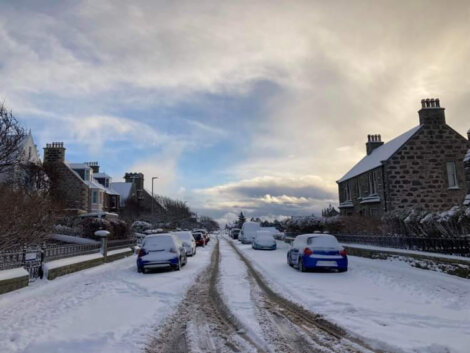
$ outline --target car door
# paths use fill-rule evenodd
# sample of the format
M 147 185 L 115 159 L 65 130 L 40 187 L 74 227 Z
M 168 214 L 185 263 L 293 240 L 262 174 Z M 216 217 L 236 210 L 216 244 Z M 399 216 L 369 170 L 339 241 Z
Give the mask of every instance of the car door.
M 296 238 L 293 243 L 290 252 L 290 260 L 292 264 L 297 264 L 298 259 L 298 255 L 299 251 L 298 248 L 299 242 L 300 240 Z

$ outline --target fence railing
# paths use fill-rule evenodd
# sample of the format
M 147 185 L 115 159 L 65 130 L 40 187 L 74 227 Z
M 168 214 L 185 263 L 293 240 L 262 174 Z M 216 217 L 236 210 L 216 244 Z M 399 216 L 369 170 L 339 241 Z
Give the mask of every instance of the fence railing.
M 112 240 L 108 241 L 107 247 L 108 251 L 111 250 L 119 249 L 121 248 L 132 247 L 136 245 L 136 240 L 128 239 L 125 239 L 121 240 Z
M 44 262 L 47 262 L 59 259 L 75 256 L 90 254 L 99 252 L 100 248 L 100 244 L 69 244 L 67 245 L 58 245 L 48 246 L 43 248 L 44 254 Z
M 26 247 L 0 252 L 0 271 L 5 270 L 23 267 L 29 271 L 31 281 L 41 276 L 41 269 L 42 263 L 65 258 L 76 256 L 98 253 L 101 248 L 101 243 L 95 244 L 69 244 L 65 245 L 49 244 L 41 246 L 36 246 Z M 107 249 L 112 250 L 134 246 L 137 241 L 130 239 L 112 240 L 107 242 Z
M 438 253 L 449 254 L 453 254 L 463 256 L 470 256 L 470 237 L 452 238 L 430 238 L 408 237 L 394 237 L 372 236 L 340 235 L 335 235 L 340 242 L 347 243 L 355 243 L 359 244 L 377 246 L 394 248 Z

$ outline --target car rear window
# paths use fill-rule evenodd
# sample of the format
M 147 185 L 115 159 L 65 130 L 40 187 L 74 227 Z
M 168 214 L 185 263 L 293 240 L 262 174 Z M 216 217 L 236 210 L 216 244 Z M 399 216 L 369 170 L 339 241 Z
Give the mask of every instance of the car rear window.
M 320 237 L 312 237 L 308 239 L 307 244 L 312 246 L 315 247 L 339 247 L 340 245 L 335 237 L 330 236 L 332 237 L 318 236 Z
M 274 240 L 274 239 L 271 233 L 267 232 L 258 232 L 256 236 L 256 239 L 270 240 Z
M 192 235 L 189 233 L 177 233 L 178 238 L 183 241 L 190 241 L 192 239 Z
M 156 237 L 151 237 L 144 240 L 143 247 L 147 249 L 156 250 L 167 250 L 171 249 L 174 245 L 174 241 L 172 237 L 170 236 L 154 236 Z

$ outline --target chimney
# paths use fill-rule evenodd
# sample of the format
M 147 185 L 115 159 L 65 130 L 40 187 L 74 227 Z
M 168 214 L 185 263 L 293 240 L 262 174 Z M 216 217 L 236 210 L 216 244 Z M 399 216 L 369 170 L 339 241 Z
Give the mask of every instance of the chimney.
M 48 143 L 44 149 L 44 163 L 54 163 L 59 162 L 64 163 L 65 159 L 65 150 L 66 150 L 63 145 L 63 142 L 51 142 L 53 143 Z
M 422 105 L 421 110 L 418 111 L 420 125 L 442 125 L 446 123 L 445 118 L 445 114 L 444 112 L 445 108 L 440 107 L 440 102 L 438 98 L 434 99 L 434 98 L 430 99 L 428 98 L 426 99 L 422 99 L 421 102 Z
M 369 155 L 373 152 L 372 151 L 381 146 L 385 143 L 381 141 L 381 135 L 368 135 L 368 140 L 366 144 L 366 147 L 367 155 Z
M 93 173 L 99 173 L 99 167 L 100 169 L 98 162 L 85 162 L 84 164 L 88 165 L 93 171 Z
M 470 142 L 470 128 L 467 132 L 467 137 Z
M 141 173 L 126 173 L 124 177 L 126 183 L 133 183 L 135 186 L 137 191 L 139 192 L 143 190 L 144 186 L 144 175 Z

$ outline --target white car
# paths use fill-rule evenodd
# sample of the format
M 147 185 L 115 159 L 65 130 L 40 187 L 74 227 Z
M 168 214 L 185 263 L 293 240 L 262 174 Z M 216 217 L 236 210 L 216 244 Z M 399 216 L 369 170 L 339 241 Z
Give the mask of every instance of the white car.
M 181 241 L 184 248 L 188 256 L 192 256 L 196 254 L 196 243 L 194 238 L 191 232 L 189 231 L 176 231 L 178 232 L 174 232 Z
M 239 240 L 244 244 L 251 244 L 258 230 L 261 230 L 261 227 L 259 223 L 249 221 L 251 222 L 245 222 L 243 225 L 239 235 Z

